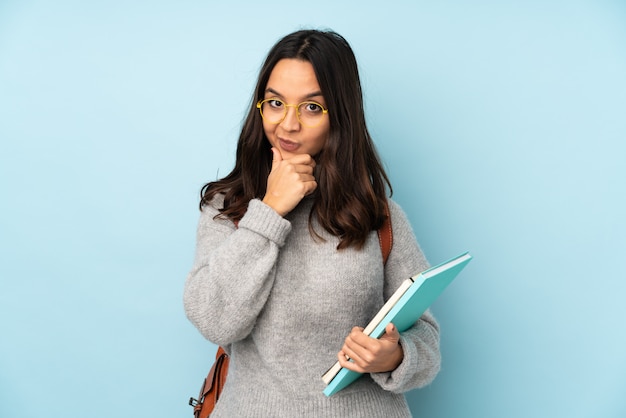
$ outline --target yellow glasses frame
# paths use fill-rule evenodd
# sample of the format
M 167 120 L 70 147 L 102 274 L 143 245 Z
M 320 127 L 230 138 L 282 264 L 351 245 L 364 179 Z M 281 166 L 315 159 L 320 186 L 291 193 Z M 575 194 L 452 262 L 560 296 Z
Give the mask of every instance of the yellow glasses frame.
M 300 118 L 301 114 L 299 110 L 300 106 L 308 104 L 314 104 L 319 106 L 322 110 L 322 116 L 328 113 L 329 109 L 325 108 L 323 105 L 318 102 L 312 101 L 305 101 L 300 103 L 296 105 L 292 104 L 287 104 L 282 100 L 275 98 L 268 99 L 263 99 L 258 101 L 256 106 L 259 110 L 261 117 L 269 123 L 275 124 L 279 124 L 284 121 L 287 115 L 287 107 L 294 107 L 296 111 L 296 115 L 298 120 L 300 124 L 306 127 L 312 128 L 317 126 L 321 124 L 323 118 L 320 118 L 320 121 L 314 125 L 309 125 L 304 123 Z M 279 121 L 273 122 L 267 119 L 263 116 L 262 107 L 264 103 L 272 100 L 280 102 L 285 106 L 284 115 Z

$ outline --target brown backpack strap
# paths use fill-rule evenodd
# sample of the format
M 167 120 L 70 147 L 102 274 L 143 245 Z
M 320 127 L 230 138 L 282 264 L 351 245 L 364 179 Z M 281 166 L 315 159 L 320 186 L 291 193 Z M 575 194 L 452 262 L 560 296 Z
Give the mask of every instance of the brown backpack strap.
M 381 228 L 377 231 L 383 259 L 383 263 L 386 264 L 388 258 L 393 244 L 393 235 L 391 222 L 389 209 L 387 200 L 385 202 L 385 211 L 386 217 Z
M 218 347 L 216 355 L 216 359 L 213 365 L 203 383 L 198 399 L 190 398 L 189 405 L 194 406 L 194 418 L 208 418 L 215 406 L 220 396 L 226 380 L 229 364 L 229 357 L 222 347 Z

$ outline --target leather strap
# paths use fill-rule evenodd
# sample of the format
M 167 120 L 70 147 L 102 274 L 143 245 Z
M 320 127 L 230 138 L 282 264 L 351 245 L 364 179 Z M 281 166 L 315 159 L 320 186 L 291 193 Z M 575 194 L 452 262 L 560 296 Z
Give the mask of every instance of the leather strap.
M 217 349 L 216 359 L 204 382 L 198 399 L 191 398 L 189 404 L 194 407 L 194 417 L 199 418 L 208 418 L 215 406 L 219 398 L 226 380 L 230 358 L 221 346 Z
M 381 228 L 377 231 L 383 259 L 383 263 L 385 266 L 391 250 L 393 243 L 393 235 L 391 222 L 389 209 L 387 200 L 385 203 L 385 212 L 386 216 Z

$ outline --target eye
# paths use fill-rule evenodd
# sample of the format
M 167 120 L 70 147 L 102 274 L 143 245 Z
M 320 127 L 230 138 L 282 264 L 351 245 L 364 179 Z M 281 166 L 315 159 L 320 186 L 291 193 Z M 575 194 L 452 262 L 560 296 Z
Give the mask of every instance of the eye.
M 323 106 L 315 102 L 306 102 L 304 103 L 303 103 L 301 108 L 302 108 L 304 112 L 311 114 L 323 113 Z
M 283 107 L 284 105 L 284 104 L 281 100 L 277 99 L 268 99 L 266 103 L 273 109 L 279 109 Z

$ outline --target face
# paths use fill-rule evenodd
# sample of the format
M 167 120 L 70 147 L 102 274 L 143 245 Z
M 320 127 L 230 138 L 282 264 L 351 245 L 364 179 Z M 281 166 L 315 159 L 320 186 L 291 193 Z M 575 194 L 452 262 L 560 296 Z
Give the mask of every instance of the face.
M 327 108 L 327 105 L 321 92 L 312 64 L 307 61 L 295 59 L 282 59 L 276 64 L 271 73 L 266 87 L 264 99 L 279 99 L 287 105 L 297 105 L 303 102 L 312 101 L 316 102 Z M 298 120 L 296 106 L 288 106 L 286 115 L 283 121 L 277 124 L 272 124 L 263 119 L 263 127 L 270 144 L 280 150 L 284 160 L 298 154 L 308 154 L 315 157 L 321 151 L 328 137 L 330 126 L 328 115 L 324 115 L 321 123 L 314 127 L 303 126 Z

